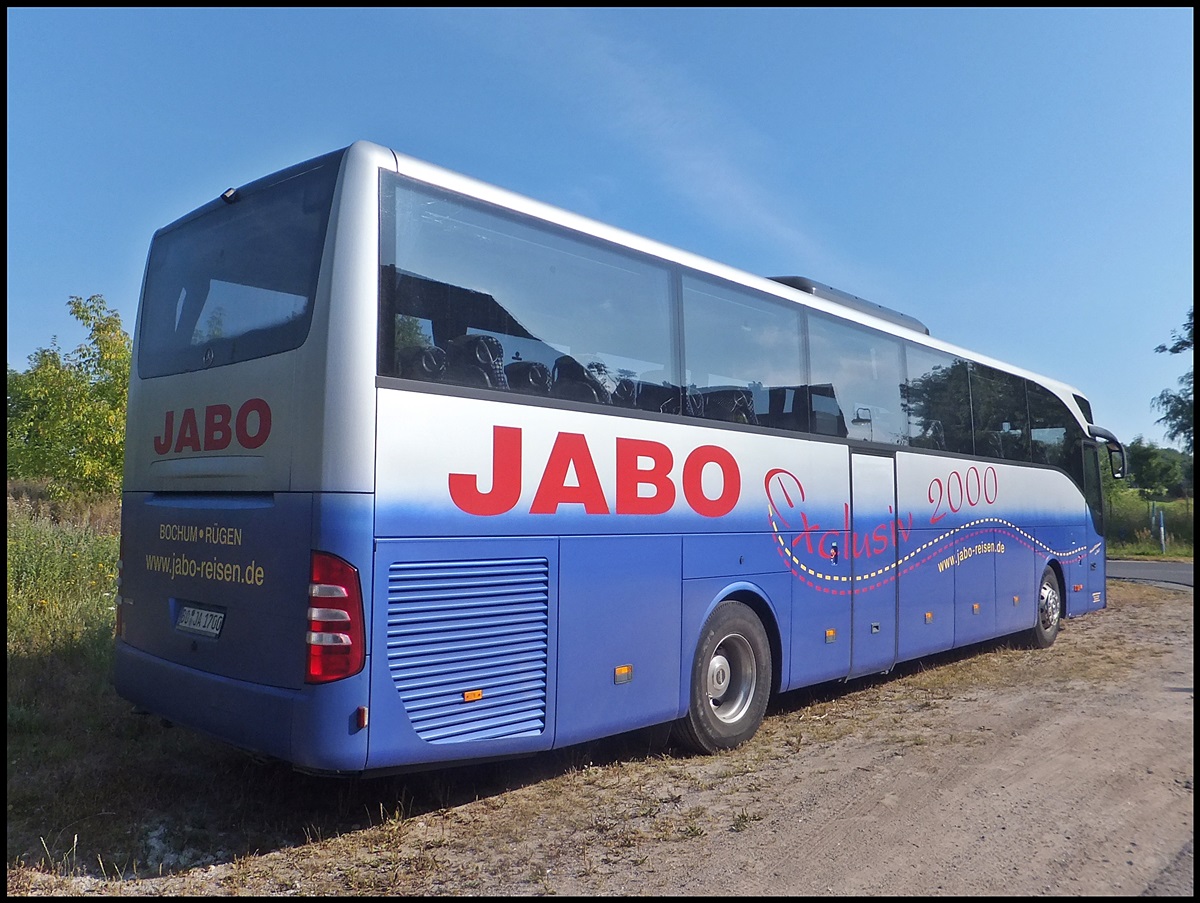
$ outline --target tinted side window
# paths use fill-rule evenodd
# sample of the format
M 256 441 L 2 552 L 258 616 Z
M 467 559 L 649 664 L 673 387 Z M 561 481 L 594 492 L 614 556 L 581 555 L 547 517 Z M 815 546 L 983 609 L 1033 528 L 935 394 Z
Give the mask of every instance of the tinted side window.
M 968 371 L 967 362 L 950 354 L 911 344 L 906 349 L 907 376 L 902 392 L 910 444 L 917 447 L 969 454 L 974 452 Z
M 1037 384 L 1029 383 L 1027 387 L 1030 417 L 1031 457 L 1034 463 L 1046 464 L 1069 470 L 1076 430 L 1074 419 L 1065 405 L 1052 393 Z
M 814 432 L 836 435 L 829 427 L 833 426 L 850 438 L 890 444 L 907 444 L 908 429 L 901 398 L 903 375 L 900 341 L 895 338 L 853 323 L 841 321 L 815 313 L 809 313 L 809 344 L 811 367 L 810 388 L 814 397 Z M 824 417 L 819 417 L 818 402 L 829 411 Z
M 747 291 L 715 286 L 687 276 L 683 281 L 684 356 L 688 394 L 687 412 L 710 419 L 769 425 L 787 429 L 805 429 L 803 385 L 801 314 L 797 305 L 770 301 Z
M 976 455 L 1024 461 L 1030 461 L 1029 434 L 1025 379 L 979 364 L 973 364 L 970 371 L 970 383 Z
M 1046 389 L 1031 382 L 1027 382 L 1031 428 L 1031 455 L 1033 461 L 1061 468 L 1068 473 L 1076 484 L 1086 493 L 1084 465 L 1085 451 L 1088 447 L 1083 431 L 1063 402 Z M 1097 526 L 1100 524 L 1100 508 L 1098 504 L 1094 506 L 1097 513 Z
M 660 264 L 529 218 L 474 202 L 387 174 L 381 175 L 381 322 L 377 365 L 380 374 L 556 397 L 591 403 L 637 405 L 658 410 L 678 410 L 678 367 L 672 358 L 673 336 L 668 270 Z

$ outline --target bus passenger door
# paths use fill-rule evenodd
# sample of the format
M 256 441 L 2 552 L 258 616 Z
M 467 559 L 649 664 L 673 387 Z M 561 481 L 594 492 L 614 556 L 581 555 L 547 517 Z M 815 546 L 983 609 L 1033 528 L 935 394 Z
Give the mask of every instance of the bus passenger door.
M 846 547 L 841 553 L 849 567 L 852 583 L 852 625 L 850 678 L 890 670 L 896 662 L 897 611 L 897 579 L 896 494 L 895 463 L 893 457 L 863 454 L 851 454 L 851 534 L 845 538 Z

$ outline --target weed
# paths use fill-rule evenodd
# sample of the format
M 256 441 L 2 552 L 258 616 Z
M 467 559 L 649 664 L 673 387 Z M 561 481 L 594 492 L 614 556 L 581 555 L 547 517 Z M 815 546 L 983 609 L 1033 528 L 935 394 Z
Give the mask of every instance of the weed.
M 72 876 L 77 874 L 78 866 L 78 834 L 73 836 L 71 845 L 65 853 L 55 856 L 48 847 L 44 838 L 40 839 L 45 858 L 42 863 L 46 869 L 62 876 Z
M 761 821 L 763 816 L 757 813 L 752 813 L 744 808 L 735 814 L 731 828 L 735 832 L 741 832 L 747 829 L 754 822 Z

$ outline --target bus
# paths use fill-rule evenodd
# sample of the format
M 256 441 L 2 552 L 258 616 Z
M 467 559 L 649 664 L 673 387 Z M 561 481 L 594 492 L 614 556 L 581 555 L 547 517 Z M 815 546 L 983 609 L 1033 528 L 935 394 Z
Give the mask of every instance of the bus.
M 310 774 L 374 775 L 524 756 L 647 727 L 671 725 L 680 747 L 706 755 L 734 748 L 756 734 L 773 694 L 888 672 L 899 663 L 1012 634 L 1048 648 L 1064 620 L 1105 607 L 1105 547 L 1099 447 L 1120 477 L 1125 453 L 1076 388 L 943 342 L 918 320 L 806 277 L 752 275 L 371 144 L 360 142 L 227 191 L 156 232 L 149 247 L 136 323 L 128 406 L 114 668 L 115 690 L 136 709 Z

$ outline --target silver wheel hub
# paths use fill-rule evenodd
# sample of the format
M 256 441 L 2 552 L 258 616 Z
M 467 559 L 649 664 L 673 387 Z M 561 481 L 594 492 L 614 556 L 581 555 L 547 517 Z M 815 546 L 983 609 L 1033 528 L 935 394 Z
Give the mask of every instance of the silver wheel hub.
M 722 722 L 733 724 L 742 719 L 750 707 L 757 684 L 757 666 L 753 650 L 748 640 L 740 634 L 730 634 L 720 641 L 709 660 L 707 668 L 706 691 L 714 714 Z
M 730 680 L 730 668 L 729 663 L 725 656 L 718 653 L 713 656 L 709 663 L 708 672 L 708 695 L 715 701 L 723 697 L 729 686 Z
M 1039 615 L 1043 629 L 1050 629 L 1057 625 L 1060 614 L 1060 604 L 1058 594 L 1054 586 L 1048 583 L 1044 583 L 1041 588 L 1039 600 Z

